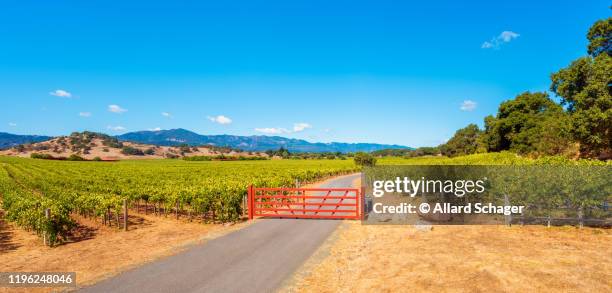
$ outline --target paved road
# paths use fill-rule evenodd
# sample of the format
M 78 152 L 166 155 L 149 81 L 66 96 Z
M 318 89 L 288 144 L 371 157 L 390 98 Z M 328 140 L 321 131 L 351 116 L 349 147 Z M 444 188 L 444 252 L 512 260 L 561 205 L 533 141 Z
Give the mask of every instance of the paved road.
M 222 237 L 215 239 L 174 256 L 163 259 L 123 273 L 117 276 L 81 290 L 83 292 L 209 292 L 271 292 L 278 288 L 304 261 L 308 259 L 325 240 L 339 225 L 340 221 L 329 220 L 261 219 L 252 225 Z M 352 175 L 326 181 L 319 186 L 326 188 L 341 188 L 352 187 L 352 183 L 359 175 Z

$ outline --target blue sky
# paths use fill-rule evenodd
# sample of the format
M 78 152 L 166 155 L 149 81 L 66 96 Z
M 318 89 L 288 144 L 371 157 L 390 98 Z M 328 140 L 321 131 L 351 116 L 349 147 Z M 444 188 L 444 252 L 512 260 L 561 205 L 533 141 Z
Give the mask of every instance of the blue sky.
M 272 134 L 318 141 L 397 143 L 412 146 L 436 145 L 451 137 L 455 130 L 470 123 L 481 124 L 486 115 L 495 113 L 499 103 L 527 90 L 548 90 L 550 74 L 586 52 L 586 33 L 593 21 L 610 16 L 609 1 L 422 1 L 432 3 L 410 3 L 402 1 L 128 1 L 28 1 L 2 1 L 0 15 L 0 131 L 24 134 L 60 135 L 82 130 L 102 131 L 111 134 L 150 129 L 186 128 L 203 134 Z

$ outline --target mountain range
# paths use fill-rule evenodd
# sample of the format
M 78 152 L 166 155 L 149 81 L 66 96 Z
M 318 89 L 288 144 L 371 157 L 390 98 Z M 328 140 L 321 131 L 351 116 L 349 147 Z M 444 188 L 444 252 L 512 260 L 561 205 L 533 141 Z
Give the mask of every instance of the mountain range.
M 209 145 L 230 147 L 247 151 L 258 151 L 275 150 L 282 147 L 287 149 L 291 152 L 340 152 L 344 153 L 351 152 L 370 152 L 385 149 L 410 149 L 409 147 L 398 145 L 393 145 L 370 143 L 342 143 L 338 142 L 324 143 L 314 143 L 299 139 L 295 139 L 276 136 L 246 136 L 224 135 L 201 135 L 191 131 L 183 129 L 173 129 L 169 130 L 145 131 L 132 132 L 117 136 L 119 140 L 145 144 L 149 144 L 163 146 L 173 146 L 185 144 L 194 146 L 201 145 Z M 16 135 L 5 133 L 0 133 L 0 148 L 5 148 L 25 143 L 38 142 L 50 139 L 50 137 L 42 136 L 28 136 Z
M 0 149 L 4 149 L 16 146 L 22 144 L 33 143 L 45 141 L 52 138 L 48 136 L 28 135 L 19 135 L 1 132 L 0 133 Z
M 165 145 L 167 146 L 184 144 L 193 145 L 203 145 L 226 146 L 241 149 L 247 151 L 256 151 L 275 150 L 283 147 L 292 152 L 359 152 L 357 151 L 369 152 L 384 149 L 404 149 L 409 147 L 398 145 L 392 145 L 369 143 L 341 143 L 337 142 L 325 143 L 314 143 L 299 139 L 295 139 L 276 136 L 246 136 L 224 135 L 202 135 L 183 129 L 172 129 L 170 130 L 148 131 L 131 132 L 118 136 L 119 140 L 129 141 L 146 144 Z

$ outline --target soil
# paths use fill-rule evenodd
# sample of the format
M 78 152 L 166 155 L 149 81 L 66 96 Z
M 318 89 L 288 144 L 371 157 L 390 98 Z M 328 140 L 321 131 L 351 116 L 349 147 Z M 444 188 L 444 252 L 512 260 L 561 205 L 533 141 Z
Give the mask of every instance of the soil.
M 281 292 L 400 292 L 404 291 L 453 292 L 612 292 L 612 230 L 566 227 L 522 226 L 434 226 L 432 231 L 419 231 L 411 226 L 397 226 L 363 225 L 356 221 L 346 221 L 335 233 L 295 275 L 292 281 Z

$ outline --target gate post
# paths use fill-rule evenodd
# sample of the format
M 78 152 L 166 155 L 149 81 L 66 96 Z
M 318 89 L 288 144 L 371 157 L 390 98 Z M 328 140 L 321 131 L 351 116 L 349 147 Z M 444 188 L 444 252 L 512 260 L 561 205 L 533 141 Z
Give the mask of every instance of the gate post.
M 247 198 L 248 204 L 248 214 L 249 220 L 252 220 L 254 217 L 254 202 L 253 185 L 250 185 L 248 188 L 248 200 Z
M 365 201 L 366 186 L 361 186 L 360 193 L 360 197 L 359 199 L 361 208 L 360 206 L 360 210 L 361 214 L 360 216 L 360 220 L 364 221 L 365 219 L 366 210 Z

